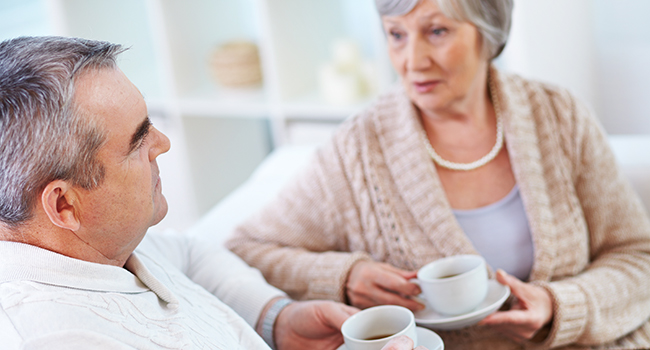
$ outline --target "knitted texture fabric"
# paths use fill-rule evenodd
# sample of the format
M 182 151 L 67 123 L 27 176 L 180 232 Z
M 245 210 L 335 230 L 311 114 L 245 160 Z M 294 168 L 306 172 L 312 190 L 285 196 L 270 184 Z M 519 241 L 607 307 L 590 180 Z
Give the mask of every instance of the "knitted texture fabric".
M 0 241 L 0 348 L 4 350 L 23 349 L 92 349 L 96 350 L 147 349 L 270 349 L 253 328 L 265 303 L 283 293 L 266 284 L 259 273 L 245 264 L 230 251 L 212 249 L 203 242 L 194 244 L 184 236 L 172 233 L 148 233 L 134 254 L 130 256 L 124 267 L 93 263 L 71 258 L 28 244 Z
M 502 73 L 491 67 L 504 118 L 506 144 L 515 177 L 520 189 L 534 244 L 534 262 L 529 281 L 549 290 L 554 299 L 554 318 L 546 337 L 539 343 L 518 344 L 487 328 L 475 326 L 455 331 L 438 331 L 448 348 L 485 349 L 553 348 L 557 347 L 584 348 L 600 346 L 650 347 L 650 223 L 641 202 L 619 170 L 602 128 L 589 111 L 565 90 Z M 477 253 L 455 219 L 433 164 L 421 141 L 422 127 L 415 108 L 400 87 L 378 98 L 375 104 L 343 124 L 329 143 L 319 150 L 308 167 L 284 189 L 276 200 L 236 229 L 226 245 L 251 265 L 260 269 L 268 281 L 298 299 L 324 298 L 345 301 L 345 282 L 353 263 L 367 259 L 386 262 L 403 269 L 415 270 L 429 262 L 445 256 Z

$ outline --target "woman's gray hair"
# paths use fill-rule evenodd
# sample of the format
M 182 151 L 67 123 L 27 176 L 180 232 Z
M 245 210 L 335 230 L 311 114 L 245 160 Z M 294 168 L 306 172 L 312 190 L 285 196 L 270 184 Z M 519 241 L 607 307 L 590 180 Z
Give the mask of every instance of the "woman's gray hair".
M 490 59 L 496 58 L 503 50 L 506 44 L 510 31 L 512 19 L 513 0 L 375 0 L 376 7 L 381 16 L 400 16 L 408 13 L 421 1 L 436 1 L 440 9 L 447 17 L 462 21 L 466 21 L 471 23 L 476 26 L 482 37 L 483 41 L 483 50 Z
M 75 38 L 49 37 L 22 37 L 0 42 L 0 221 L 14 228 L 31 218 L 40 193 L 49 182 L 56 180 L 70 181 L 74 185 L 90 190 L 100 185 L 103 180 L 105 171 L 97 156 L 98 151 L 105 141 L 105 135 L 91 118 L 80 114 L 74 103 L 74 80 L 79 74 L 91 68 L 116 68 L 116 55 L 124 51 L 120 45 Z

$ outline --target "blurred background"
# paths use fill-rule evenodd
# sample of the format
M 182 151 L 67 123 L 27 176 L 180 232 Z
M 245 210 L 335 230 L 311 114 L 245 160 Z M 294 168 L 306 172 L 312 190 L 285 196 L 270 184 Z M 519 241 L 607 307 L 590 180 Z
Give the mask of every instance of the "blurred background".
M 172 141 L 172 151 L 159 158 L 164 190 L 171 211 L 159 227 L 187 228 L 246 179 L 271 151 L 285 145 L 318 144 L 327 140 L 338 123 L 363 108 L 376 95 L 397 82 L 396 76 L 387 58 L 384 37 L 371 0 L 0 0 L 0 40 L 26 35 L 65 35 L 112 41 L 130 48 L 120 59 L 119 66 L 144 94 L 154 125 L 167 134 Z M 513 27 L 506 49 L 496 63 L 501 69 L 568 88 L 592 108 L 610 134 L 631 142 L 650 137 L 650 27 L 650 0 L 515 0 Z

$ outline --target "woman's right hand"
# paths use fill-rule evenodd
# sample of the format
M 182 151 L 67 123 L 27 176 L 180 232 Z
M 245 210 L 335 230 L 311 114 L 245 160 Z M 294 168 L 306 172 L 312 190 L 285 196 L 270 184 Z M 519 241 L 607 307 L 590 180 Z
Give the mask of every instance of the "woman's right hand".
M 346 283 L 346 293 L 350 304 L 359 308 L 366 308 L 378 305 L 398 305 L 406 307 L 413 311 L 423 310 L 424 305 L 410 298 L 420 294 L 421 290 L 418 285 L 409 281 L 417 276 L 417 272 L 402 270 L 385 263 L 364 260 L 354 264 L 351 270 Z
M 428 350 L 424 346 L 420 346 L 413 348 L 414 344 L 411 338 L 404 336 L 399 336 L 394 338 L 384 346 L 381 350 Z

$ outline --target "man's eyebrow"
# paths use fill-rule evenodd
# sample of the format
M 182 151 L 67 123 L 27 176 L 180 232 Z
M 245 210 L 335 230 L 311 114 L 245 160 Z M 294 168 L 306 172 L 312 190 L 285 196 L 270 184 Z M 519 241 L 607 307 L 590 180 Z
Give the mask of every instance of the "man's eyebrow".
M 129 145 L 129 149 L 128 153 L 130 153 L 136 149 L 139 145 L 142 140 L 148 135 L 150 128 L 152 124 L 148 116 L 138 127 L 132 137 Z

